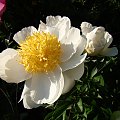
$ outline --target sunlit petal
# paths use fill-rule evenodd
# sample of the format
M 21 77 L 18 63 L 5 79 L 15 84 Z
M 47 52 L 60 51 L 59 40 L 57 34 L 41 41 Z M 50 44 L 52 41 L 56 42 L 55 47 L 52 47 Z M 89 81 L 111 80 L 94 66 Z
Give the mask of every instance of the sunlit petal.
M 61 63 L 61 65 L 60 65 L 63 71 L 64 71 L 75 68 L 76 67 L 82 63 L 83 63 L 87 55 L 86 53 L 82 55 L 81 56 L 76 54 L 72 56 L 72 58 L 65 62 Z
M 82 22 L 81 27 L 82 34 L 86 36 L 87 33 L 91 32 L 93 28 L 92 29 L 92 24 L 91 24 L 87 22 Z
M 73 87 L 75 83 L 75 80 L 79 80 L 82 76 L 84 72 L 84 63 L 81 64 L 73 69 L 68 70 L 64 72 L 63 72 L 65 83 L 64 81 L 64 85 L 63 94 L 69 92 Z
M 17 51 L 12 49 L 8 49 L 4 51 L 3 52 L 4 56 L 5 55 L 5 56 L 0 59 L 0 77 L 7 82 L 12 83 L 10 82 L 14 83 L 18 83 L 23 81 L 31 77 L 31 75 L 26 72 L 23 66 L 24 65 L 19 64 L 19 56 L 17 55 Z M 9 55 L 6 55 L 4 54 L 8 54 Z
M 33 101 L 37 104 L 41 104 L 46 103 L 51 104 L 57 100 L 60 96 L 62 93 L 62 92 L 64 85 L 64 80 L 61 69 L 58 67 L 55 71 L 47 74 L 34 74 L 32 78 L 33 79 L 27 80 L 30 82 L 29 85 L 25 85 L 28 87 L 25 87 L 24 92 L 22 96 L 22 98 L 25 98 L 23 97 L 26 93 L 27 95 L 29 90 L 30 90 L 30 96 L 31 96 Z M 27 82 L 26 84 L 28 84 Z
M 38 31 L 37 30 L 35 27 L 31 26 L 29 27 L 23 28 L 23 29 L 15 34 L 13 38 L 18 44 L 25 40 L 27 36 L 29 36 L 33 34 L 33 33 Z

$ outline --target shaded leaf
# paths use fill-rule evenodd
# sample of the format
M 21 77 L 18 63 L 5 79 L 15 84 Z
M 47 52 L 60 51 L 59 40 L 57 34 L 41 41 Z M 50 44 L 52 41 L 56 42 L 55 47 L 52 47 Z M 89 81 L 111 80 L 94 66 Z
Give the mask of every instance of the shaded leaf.
M 71 102 L 65 102 L 67 103 L 63 103 L 60 107 L 59 105 L 58 108 L 56 107 L 55 111 L 52 112 L 47 115 L 44 120 L 58 120 L 65 111 L 71 104 Z
M 81 112 L 83 111 L 83 108 L 82 99 L 79 99 L 79 100 L 77 104 Z
M 104 86 L 104 80 L 102 75 L 98 75 L 100 76 L 95 76 L 94 79 L 95 82 L 100 82 L 98 83 L 102 86 Z
M 113 114 L 111 116 L 110 120 L 120 120 L 120 111 L 117 111 L 113 112 Z
M 90 78 L 92 78 L 97 74 L 98 70 L 95 66 L 92 70 Z

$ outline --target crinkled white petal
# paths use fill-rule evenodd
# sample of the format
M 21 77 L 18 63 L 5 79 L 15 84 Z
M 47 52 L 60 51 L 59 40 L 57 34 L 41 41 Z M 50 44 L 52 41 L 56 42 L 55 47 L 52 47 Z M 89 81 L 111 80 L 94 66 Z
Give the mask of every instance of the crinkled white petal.
M 114 56 L 118 54 L 118 49 L 115 47 L 111 47 L 113 48 L 108 48 L 101 52 L 100 55 L 107 56 Z
M 96 27 L 94 30 L 88 33 L 87 34 L 86 36 L 87 40 L 92 40 L 93 42 L 100 42 L 100 40 L 104 38 L 104 36 L 105 28 L 103 27 Z M 98 44 L 99 44 L 100 43 L 98 43 Z
M 24 28 L 20 31 L 15 34 L 13 38 L 18 44 L 25 40 L 27 36 L 31 36 L 34 32 L 37 32 L 37 29 L 35 27 L 31 26 L 30 27 L 26 27 Z
M 46 25 L 49 26 L 54 26 L 58 24 L 61 20 L 62 19 L 61 16 L 54 16 L 56 17 L 52 16 L 47 16 L 46 19 Z
M 19 56 L 17 55 L 17 51 L 13 49 L 8 49 L 4 51 L 0 54 L 4 53 L 2 54 L 5 55 L 5 56 L 0 59 L 0 77 L 4 80 L 9 83 L 18 83 L 27 79 L 31 77 L 31 75 L 25 71 L 24 66 L 20 64 L 19 63 Z M 8 52 L 8 56 L 7 54 Z
M 33 75 L 32 79 L 29 80 L 25 83 L 27 87 L 24 87 L 23 93 L 22 94 L 21 99 L 23 99 L 26 94 L 29 94 L 29 96 L 31 96 L 32 101 L 33 101 L 37 104 L 41 104 L 46 103 L 51 104 L 55 102 L 60 96 L 62 93 L 62 92 L 64 85 L 64 79 L 62 73 L 62 71 L 60 67 L 57 67 L 55 71 L 47 74 L 48 73 L 33 74 Z M 30 93 L 29 92 L 30 89 Z
M 67 17 L 62 17 L 62 18 L 59 16 L 53 17 L 55 16 L 48 16 L 46 19 L 46 24 L 44 24 L 41 20 L 40 23 L 38 30 L 39 31 L 48 32 L 57 36 L 59 41 L 60 41 L 65 38 L 67 33 L 71 26 L 71 23 L 69 18 Z
M 61 21 L 56 27 L 59 33 L 58 36 L 59 34 L 58 39 L 60 42 L 61 40 L 61 44 L 63 40 L 66 39 L 66 36 L 70 29 L 71 25 L 70 19 L 67 17 L 63 17 Z
M 41 21 L 40 22 L 38 29 L 39 33 L 41 31 L 46 31 L 47 27 L 46 29 L 46 24 Z
M 82 53 L 85 47 L 86 41 L 81 35 L 80 37 L 80 30 L 76 28 L 74 28 L 72 27 L 69 31 L 68 36 L 64 42 L 63 43 L 65 44 L 61 44 L 61 47 L 63 52 L 61 57 L 61 61 L 64 62 L 70 59 L 73 55 L 74 53 L 75 55 L 78 48 L 79 50 L 79 55 Z
M 70 48 L 71 46 L 67 48 L 65 45 L 63 50 L 64 52 L 63 51 L 61 62 L 62 60 L 61 66 L 64 72 L 64 67 L 63 67 L 65 63 L 65 66 L 67 66 L 67 63 L 68 65 L 70 60 L 72 63 L 72 59 L 75 63 L 74 59 L 79 59 L 80 56 L 83 52 L 85 48 L 86 44 L 86 39 L 81 36 L 80 37 L 78 46 L 75 53 L 75 51 L 72 52 L 72 49 Z M 71 63 L 70 63 L 71 65 L 73 64 Z
M 93 29 L 92 24 L 91 24 L 87 22 L 82 22 L 80 27 L 81 27 L 82 34 L 86 36 L 86 34 L 92 31 Z
M 71 57 L 72 58 L 67 61 L 60 64 L 60 65 L 62 69 L 62 71 L 64 71 L 75 68 L 76 67 L 82 63 L 83 63 L 87 55 L 87 53 L 86 53 L 82 55 L 81 56 L 77 54 L 75 54 Z
M 13 56 L 18 53 L 17 52 L 17 51 L 11 48 L 8 48 L 4 50 L 0 53 L 0 58 L 5 57 L 7 55 L 12 55 L 10 56 L 14 55 Z
M 68 32 L 66 38 L 61 41 L 61 43 L 68 44 L 73 43 L 75 50 L 77 48 L 80 42 L 80 36 L 81 38 L 80 34 L 80 30 L 77 28 L 72 27 Z
M 44 23 L 41 21 L 40 22 L 38 30 L 40 33 L 43 32 L 53 34 L 58 38 L 59 36 L 59 31 L 56 27 L 52 27 L 48 26 Z
M 107 32 L 106 31 L 104 37 L 106 41 L 106 43 L 104 47 L 103 51 L 107 49 L 109 47 L 113 40 L 112 36 Z
M 68 24 L 68 28 L 72 27 L 71 26 L 71 23 L 69 18 L 64 16 L 65 17 L 57 16 L 48 16 L 46 19 L 46 25 L 50 27 L 58 27 L 60 30 L 61 26 Z
M 79 80 L 82 76 L 84 72 L 84 63 L 81 64 L 73 69 L 68 70 L 64 72 L 63 71 L 64 79 L 64 85 L 63 94 L 69 92 L 73 87 L 75 83 L 75 80 Z

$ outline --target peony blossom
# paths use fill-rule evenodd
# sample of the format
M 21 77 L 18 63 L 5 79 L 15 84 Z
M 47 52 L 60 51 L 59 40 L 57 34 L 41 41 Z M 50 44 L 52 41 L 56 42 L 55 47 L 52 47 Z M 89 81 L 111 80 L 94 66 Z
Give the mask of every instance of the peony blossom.
M 6 8 L 6 0 L 0 0 L 0 22 L 1 20 L 2 15 Z
M 80 37 L 80 32 L 79 28 L 71 27 L 71 23 L 69 18 L 67 17 L 55 16 L 48 16 L 46 19 L 46 24 L 41 21 L 38 30 L 34 27 L 32 26 L 24 28 L 20 31 L 15 34 L 13 38 L 19 45 L 19 49 L 15 50 L 11 48 L 9 48 L 0 53 L 0 77 L 4 80 L 9 83 L 18 83 L 23 81 L 26 80 L 25 83 L 23 91 L 20 100 L 23 100 L 23 103 L 24 107 L 28 109 L 35 108 L 45 103 L 50 104 L 54 103 L 61 95 L 67 92 L 74 86 L 75 82 L 74 80 L 78 80 L 83 75 L 84 71 L 84 61 L 86 57 L 86 53 L 82 54 L 86 45 L 86 43 L 85 39 L 81 36 Z
M 83 35 L 87 40 L 87 44 L 85 48 L 86 52 L 90 55 L 93 56 L 97 55 L 108 56 L 114 56 L 118 54 L 118 51 L 116 47 L 108 48 L 112 42 L 113 40 L 112 36 L 106 31 L 105 32 L 105 28 L 104 27 L 100 27 L 92 26 L 93 25 L 87 22 L 82 22 L 81 26 L 81 30 Z

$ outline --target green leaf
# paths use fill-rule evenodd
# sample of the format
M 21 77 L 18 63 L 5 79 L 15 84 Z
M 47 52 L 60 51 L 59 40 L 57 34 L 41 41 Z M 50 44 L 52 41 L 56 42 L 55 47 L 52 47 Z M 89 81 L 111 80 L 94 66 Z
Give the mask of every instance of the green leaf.
M 66 120 L 66 111 L 64 111 L 63 116 L 63 120 Z
M 84 92 L 88 90 L 87 84 L 83 84 L 85 85 L 81 86 L 81 91 Z
M 60 106 L 57 105 L 55 109 L 56 110 L 52 112 L 47 115 L 44 120 L 58 120 L 61 116 L 62 115 L 66 114 L 64 113 L 66 110 L 71 104 L 71 102 L 67 102 L 65 103 L 64 103 Z M 64 120 L 64 119 L 63 118 L 63 120 Z
M 49 112 L 51 113 L 48 113 L 44 120 L 51 120 L 52 118 L 52 116 L 53 112 Z
M 64 112 L 71 104 L 71 102 L 65 102 L 67 103 L 62 103 L 64 104 L 57 108 L 56 109 L 53 113 L 52 118 L 52 120 L 57 120 Z
M 85 110 L 83 115 L 87 120 L 87 112 L 85 107 Z
M 82 113 L 83 109 L 82 99 L 79 99 L 78 103 L 77 104 L 79 108 L 81 111 Z
M 94 77 L 94 81 L 96 82 L 100 82 L 98 83 L 102 86 L 104 86 L 104 80 L 102 75 L 101 75 Z
M 110 108 L 105 108 L 101 107 L 101 109 L 104 114 L 107 120 L 108 117 L 109 119 L 112 113 Z
M 92 70 L 90 78 L 92 78 L 97 74 L 98 70 L 95 66 Z

